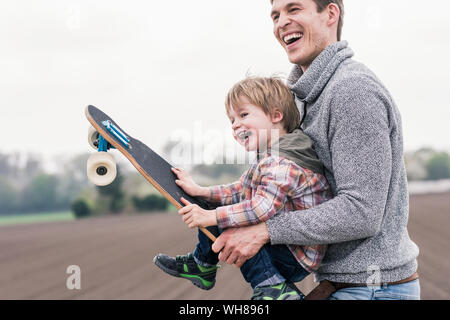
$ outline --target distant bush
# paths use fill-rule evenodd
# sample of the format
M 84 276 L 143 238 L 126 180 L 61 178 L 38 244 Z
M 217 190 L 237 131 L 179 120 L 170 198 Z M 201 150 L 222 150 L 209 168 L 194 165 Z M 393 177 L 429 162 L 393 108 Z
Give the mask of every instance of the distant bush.
M 82 218 L 90 216 L 92 213 L 90 208 L 87 202 L 83 199 L 76 199 L 72 204 L 71 208 L 76 218 Z
M 108 204 L 109 213 L 118 214 L 122 212 L 126 205 L 126 193 L 123 189 L 123 184 L 125 178 L 122 173 L 119 165 L 117 165 L 117 173 L 116 177 L 112 183 L 108 185 L 104 186 L 96 186 L 96 189 L 101 198 L 108 199 L 109 206 Z
M 19 202 L 17 198 L 18 194 L 13 186 L 8 180 L 1 176 L 0 177 L 0 214 L 5 214 L 14 212 L 18 212 Z
M 443 152 L 439 152 L 434 154 L 428 161 L 426 164 L 426 167 L 428 175 L 428 179 L 433 180 L 446 179 L 450 178 L 450 157 L 447 153 Z
M 161 211 L 167 210 L 169 203 L 165 198 L 157 195 L 150 195 L 142 197 L 134 196 L 133 195 L 132 200 L 133 204 L 137 211 L 156 211 L 158 210 Z

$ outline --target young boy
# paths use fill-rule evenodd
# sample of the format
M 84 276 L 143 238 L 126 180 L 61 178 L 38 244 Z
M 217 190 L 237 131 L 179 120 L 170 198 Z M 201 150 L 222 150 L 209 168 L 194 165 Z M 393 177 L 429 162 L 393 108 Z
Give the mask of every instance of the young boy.
M 226 99 L 226 111 L 231 122 L 234 138 L 249 151 L 257 151 L 257 159 L 237 182 L 227 185 L 204 187 L 199 187 L 184 170 L 177 168 L 172 169 L 179 179 L 175 181 L 187 194 L 204 199 L 211 203 L 220 206 L 213 210 L 205 210 L 182 199 L 186 206 L 178 211 L 189 228 L 214 226 L 216 232 L 232 227 L 240 227 L 259 223 L 282 211 L 292 211 L 303 210 L 319 204 L 331 198 L 331 192 L 327 182 L 323 175 L 323 168 L 313 148 L 312 142 L 299 128 L 300 116 L 292 94 L 285 84 L 277 78 L 254 78 L 245 79 L 236 84 L 229 92 Z M 250 283 L 254 291 L 252 299 L 301 299 L 302 295 L 293 283 L 301 280 L 318 267 L 326 250 L 326 246 L 271 245 L 267 244 L 241 267 L 241 271 L 246 281 Z M 202 289 L 208 290 L 214 287 L 218 260 L 218 255 L 211 250 L 212 243 L 203 233 L 199 231 L 199 241 L 194 252 L 183 256 L 171 257 L 159 253 L 154 259 L 155 264 L 168 274 L 188 279 Z

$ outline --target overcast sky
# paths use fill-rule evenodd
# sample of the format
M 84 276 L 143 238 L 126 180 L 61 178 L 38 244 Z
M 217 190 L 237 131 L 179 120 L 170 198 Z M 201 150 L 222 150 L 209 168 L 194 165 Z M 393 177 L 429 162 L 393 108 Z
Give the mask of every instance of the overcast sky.
M 219 131 L 231 139 L 231 133 L 223 104 L 225 95 L 229 88 L 248 73 L 265 76 L 277 73 L 287 75 L 291 67 L 283 50 L 272 35 L 269 0 L 126 1 L 98 0 L 80 1 L 52 0 L 0 1 L 0 99 L 1 137 L 0 152 L 29 151 L 47 155 L 72 154 L 91 151 L 86 139 L 88 124 L 84 114 L 85 105 L 92 104 L 104 110 L 130 134 L 159 151 L 167 140 L 181 133 L 194 137 L 196 132 Z M 416 0 L 344 0 L 346 9 L 343 37 L 356 53 L 354 58 L 368 65 L 390 90 L 402 114 L 405 148 L 411 150 L 424 146 L 450 151 L 450 117 L 449 102 L 450 66 L 449 62 L 450 4 L 447 0 L 422 1 Z

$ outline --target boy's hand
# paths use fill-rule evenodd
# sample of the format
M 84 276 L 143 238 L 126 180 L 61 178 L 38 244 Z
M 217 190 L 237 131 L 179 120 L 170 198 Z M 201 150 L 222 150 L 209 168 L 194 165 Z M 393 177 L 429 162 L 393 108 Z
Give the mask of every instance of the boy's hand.
M 190 176 L 187 172 L 180 168 L 171 168 L 172 171 L 177 177 L 179 179 L 174 182 L 188 194 L 191 196 L 209 197 L 209 189 L 207 188 L 198 186 Z
M 215 210 L 207 210 L 203 209 L 196 204 L 192 204 L 188 201 L 182 197 L 181 201 L 185 206 L 178 211 L 179 214 L 183 216 L 183 221 L 187 224 L 189 228 L 214 226 L 217 225 L 216 214 Z

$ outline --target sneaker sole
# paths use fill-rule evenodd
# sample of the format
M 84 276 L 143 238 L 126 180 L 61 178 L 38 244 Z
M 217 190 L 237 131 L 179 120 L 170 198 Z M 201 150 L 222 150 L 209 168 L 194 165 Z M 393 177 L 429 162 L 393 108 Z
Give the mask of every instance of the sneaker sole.
M 215 284 L 215 280 L 212 281 L 212 285 L 208 287 L 204 285 L 201 279 L 197 276 L 191 276 L 185 275 L 187 276 L 182 276 L 179 272 L 166 268 L 165 266 L 161 264 L 157 258 L 157 256 L 155 256 L 153 260 L 153 261 L 157 267 L 158 266 L 161 270 L 170 275 L 176 277 L 188 280 L 196 286 L 204 290 L 209 290 L 213 288 Z

